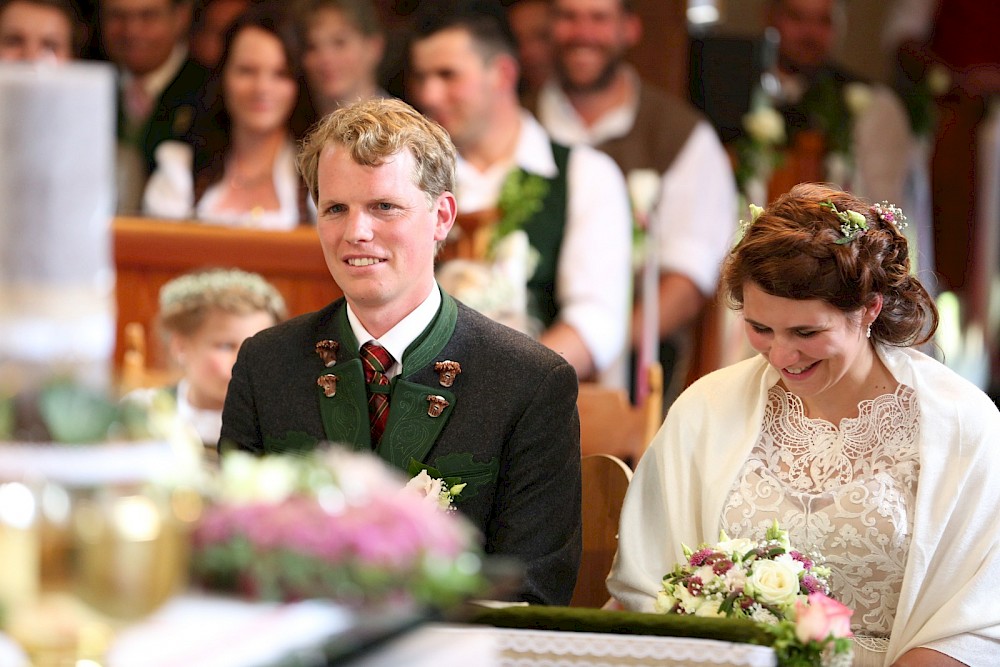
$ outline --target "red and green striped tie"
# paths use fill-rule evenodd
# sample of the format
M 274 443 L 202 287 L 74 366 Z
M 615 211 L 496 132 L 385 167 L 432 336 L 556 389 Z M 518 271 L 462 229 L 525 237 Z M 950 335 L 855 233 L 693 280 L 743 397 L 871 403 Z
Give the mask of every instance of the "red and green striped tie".
M 393 359 L 386 349 L 374 342 L 370 341 L 361 346 L 360 355 L 365 374 L 366 381 L 369 385 L 369 395 L 368 404 L 370 420 L 371 441 L 373 449 L 377 447 L 383 434 L 388 417 L 389 405 L 388 394 L 371 390 L 372 386 L 385 387 L 389 385 L 389 380 L 385 375 L 385 371 L 393 364 Z

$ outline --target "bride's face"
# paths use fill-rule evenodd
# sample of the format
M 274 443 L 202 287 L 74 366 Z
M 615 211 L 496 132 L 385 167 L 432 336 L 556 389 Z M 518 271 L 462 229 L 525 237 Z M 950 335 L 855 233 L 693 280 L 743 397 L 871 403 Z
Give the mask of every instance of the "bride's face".
M 257 27 L 248 27 L 235 36 L 223 73 L 223 93 L 226 106 L 232 120 L 233 129 L 261 133 L 269 133 L 286 127 L 293 110 L 298 92 L 298 86 L 292 75 L 282 43 L 275 35 Z
M 851 395 L 862 380 L 872 358 L 873 351 L 865 332 L 870 315 L 864 308 L 856 313 L 845 313 L 821 300 L 794 300 L 769 294 L 752 283 L 747 283 L 743 292 L 743 312 L 746 333 L 751 346 L 766 358 L 780 374 L 786 389 L 802 398 L 813 397 L 820 399 L 836 392 Z

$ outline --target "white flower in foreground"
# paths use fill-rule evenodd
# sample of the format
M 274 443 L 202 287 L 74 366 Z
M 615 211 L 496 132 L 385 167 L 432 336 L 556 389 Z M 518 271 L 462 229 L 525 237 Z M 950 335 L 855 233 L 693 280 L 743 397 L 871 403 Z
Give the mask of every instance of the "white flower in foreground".
M 716 545 L 715 549 L 724 553 L 734 562 L 741 561 L 744 555 L 756 548 L 756 543 L 750 539 L 744 538 L 736 538 L 734 539 L 728 539 L 721 541 Z
M 802 573 L 805 568 L 804 564 L 799 560 L 794 559 L 790 554 L 786 553 L 787 554 L 782 554 L 773 559 L 776 562 L 780 563 L 795 573 L 796 577 L 801 573 Z
M 706 599 L 691 594 L 685 586 L 677 586 L 676 593 L 677 600 L 687 614 L 696 614 L 699 608 L 706 603 Z
M 770 611 L 758 605 L 754 605 L 750 614 L 750 619 L 758 623 L 775 624 L 778 622 L 778 618 Z
M 421 470 L 418 474 L 411 478 L 404 487 L 408 490 L 414 492 L 422 498 L 432 498 L 436 505 L 444 487 L 442 480 L 431 477 L 426 470 Z
M 251 502 L 256 501 L 277 503 L 285 499 L 295 490 L 299 478 L 298 469 L 289 458 L 273 456 L 259 458 L 244 452 L 230 452 L 222 459 L 222 500 L 226 502 Z
M 723 578 L 727 590 L 740 590 L 745 588 L 746 584 L 746 573 L 744 569 L 740 567 L 733 567 L 726 572 Z
M 747 580 L 747 588 L 756 599 L 765 604 L 783 607 L 792 604 L 798 595 L 800 586 L 797 571 L 785 563 L 777 560 L 758 560 L 753 563 L 750 576 Z
M 658 592 L 654 607 L 658 613 L 669 613 L 676 605 L 679 599 L 662 589 Z
M 429 504 L 433 505 L 442 510 L 452 510 L 451 506 L 454 500 L 461 492 L 467 484 L 456 484 L 449 488 L 445 482 L 441 479 L 431 477 L 426 470 L 422 470 L 407 482 L 404 490 L 415 494 Z
M 726 617 L 725 613 L 719 611 L 720 602 L 709 600 L 700 606 L 695 613 L 696 616 L 705 617 Z
M 777 144 L 785 141 L 785 125 L 783 116 L 773 108 L 765 106 L 744 115 L 743 120 L 744 127 L 751 138 L 755 141 L 766 144 Z

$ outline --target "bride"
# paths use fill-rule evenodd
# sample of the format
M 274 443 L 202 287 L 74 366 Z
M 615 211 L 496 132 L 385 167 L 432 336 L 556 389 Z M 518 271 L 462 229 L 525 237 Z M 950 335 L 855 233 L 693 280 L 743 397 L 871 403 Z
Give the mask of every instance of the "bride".
M 999 411 L 985 394 L 940 363 L 910 347 L 929 341 L 937 324 L 937 311 L 927 291 L 911 273 L 901 211 L 888 204 L 869 206 L 848 193 L 813 184 L 801 184 L 759 214 L 729 256 L 723 272 L 723 290 L 742 313 L 749 342 L 760 355 L 702 378 L 679 397 L 636 471 L 622 511 L 619 550 L 607 585 L 613 597 L 627 609 L 651 611 L 663 577 L 682 557 L 681 544 L 713 543 L 723 528 L 730 537 L 761 538 L 775 519 L 788 531 L 792 543 L 824 554 L 832 571 L 832 595 L 853 609 L 854 666 L 986 665 L 994 663 L 1000 646 L 1000 606 L 996 599 L 995 573 L 1000 571 L 1000 524 L 994 516 L 1000 501 Z

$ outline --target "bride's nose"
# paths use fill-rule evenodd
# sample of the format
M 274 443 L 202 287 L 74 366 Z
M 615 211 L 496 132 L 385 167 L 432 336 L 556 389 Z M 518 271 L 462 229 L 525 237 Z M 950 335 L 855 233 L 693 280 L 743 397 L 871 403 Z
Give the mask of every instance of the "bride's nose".
M 792 342 L 781 338 L 775 338 L 768 352 L 768 358 L 772 365 L 778 368 L 783 368 L 791 366 L 799 359 L 799 354 L 796 348 Z

